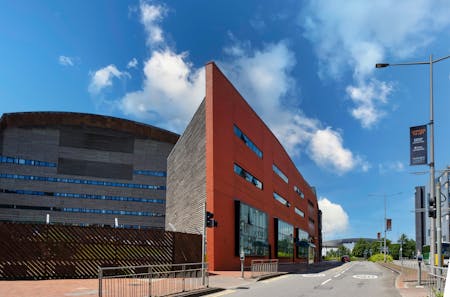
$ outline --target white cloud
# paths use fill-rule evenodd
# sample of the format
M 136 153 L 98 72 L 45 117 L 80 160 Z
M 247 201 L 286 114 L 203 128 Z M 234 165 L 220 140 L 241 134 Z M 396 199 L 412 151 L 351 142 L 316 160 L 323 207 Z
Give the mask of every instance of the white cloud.
M 136 58 L 133 58 L 133 59 L 129 61 L 127 65 L 127 69 L 133 68 L 137 68 L 138 62 Z
M 122 72 L 117 69 L 115 65 L 112 64 L 98 70 L 92 75 L 90 84 L 88 90 L 92 95 L 96 95 L 106 87 L 112 86 L 112 81 L 113 77 L 118 78 L 131 77 L 127 72 Z
M 234 41 L 227 52 L 232 55 L 232 62 L 222 64 L 224 71 L 250 104 L 268 125 L 292 157 L 299 154 L 305 149 L 310 158 L 320 166 L 328 170 L 342 174 L 355 169 L 367 171 L 369 167 L 368 163 L 364 162 L 362 157 L 354 154 L 344 146 L 342 138 L 339 132 L 334 130 L 330 127 L 323 128 L 321 122 L 316 119 L 309 118 L 297 107 L 285 103 L 286 99 L 296 97 L 296 81 L 292 76 L 291 71 L 296 62 L 294 55 L 285 42 L 280 42 L 273 44 L 267 44 L 262 50 L 252 50 L 249 44 Z
M 291 73 L 296 62 L 294 54 L 285 42 L 267 44 L 260 49 L 252 49 L 251 43 L 237 41 L 230 32 L 231 45 L 223 50 L 231 57 L 228 61 L 217 62 L 225 73 L 250 104 L 268 125 L 291 155 L 297 155 L 304 149 L 317 164 L 341 174 L 359 167 L 367 168 L 367 164 L 361 163 L 361 158 L 344 147 L 340 133 L 329 128 L 324 129 L 318 120 L 309 118 L 296 106 L 286 105 L 286 101 L 296 97 L 296 82 Z M 188 53 L 179 53 L 168 47 L 163 38 L 164 32 L 158 24 L 166 12 L 165 8 L 141 2 L 140 9 L 140 19 L 147 33 L 147 42 L 150 52 L 149 58 L 144 62 L 144 80 L 142 88 L 138 91 L 127 93 L 118 103 L 119 108 L 127 115 L 132 115 L 142 120 L 151 121 L 156 125 L 181 133 L 184 129 L 205 95 L 205 76 L 203 67 L 197 68 L 188 61 Z M 322 130 L 339 139 L 329 146 L 329 152 L 315 152 L 316 146 L 311 146 L 312 141 L 318 144 L 317 133 Z M 332 154 L 331 150 L 338 152 Z
M 159 23 L 163 18 L 167 12 L 167 10 L 164 6 L 158 5 L 153 5 L 149 4 L 145 1 L 141 1 L 140 6 L 140 19 L 147 33 L 147 45 L 152 46 L 159 44 L 164 43 L 163 29 L 159 25 Z
M 133 115 L 141 119 L 152 120 L 160 126 L 181 133 L 193 115 L 198 106 L 205 96 L 205 81 L 204 69 L 195 69 L 187 60 L 187 53 L 177 54 L 167 48 L 165 51 L 154 51 L 151 56 L 145 63 L 144 70 L 145 80 L 142 89 L 138 91 L 129 93 L 124 96 L 120 102 L 120 106 L 124 113 Z
M 321 197 L 318 202 L 319 208 L 322 212 L 322 231 L 324 239 L 334 236 L 338 235 L 347 231 L 349 227 L 349 219 L 347 214 L 341 205 L 332 202 L 325 197 Z
M 365 128 L 370 128 L 380 120 L 386 113 L 380 108 L 386 104 L 388 100 L 388 96 L 393 90 L 392 84 L 373 79 L 367 83 L 361 83 L 357 86 L 348 86 L 346 89 L 347 94 L 356 106 L 351 109 L 352 116 L 360 121 L 362 126 Z
M 450 25 L 450 2 L 439 0 L 416 0 L 413 5 L 407 1 L 392 1 L 388 0 L 372 1 L 365 1 L 351 0 L 342 2 L 330 0 L 316 0 L 308 2 L 300 18 L 300 22 L 304 29 L 304 34 L 314 45 L 319 61 L 319 75 L 323 78 L 339 79 L 347 71 L 351 69 L 357 88 L 364 88 L 373 72 L 375 63 L 382 62 L 387 53 L 397 59 L 403 59 L 415 52 L 417 48 L 422 48 L 433 41 L 430 37 L 434 31 L 442 30 Z M 376 103 L 379 95 L 375 95 L 364 102 L 354 101 L 355 107 L 351 109 L 351 114 L 362 123 L 363 127 L 369 128 L 379 120 L 384 112 L 381 106 Z M 369 121 L 365 120 L 365 116 L 370 117 Z
M 63 56 L 65 55 L 60 55 L 58 59 L 60 65 L 65 66 L 74 66 L 75 64 L 75 59 L 73 57 Z
M 338 132 L 334 131 L 329 128 L 324 129 L 318 129 L 313 134 L 308 148 L 311 158 L 319 165 L 341 174 L 356 168 L 359 166 L 361 171 L 367 171 L 369 168 L 368 164 L 359 157 L 354 155 L 351 151 L 343 147 L 343 141 L 341 136 Z

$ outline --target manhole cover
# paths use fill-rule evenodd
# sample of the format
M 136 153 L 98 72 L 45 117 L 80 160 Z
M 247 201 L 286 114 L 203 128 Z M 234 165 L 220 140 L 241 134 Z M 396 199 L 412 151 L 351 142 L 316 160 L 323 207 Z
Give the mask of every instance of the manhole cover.
M 353 275 L 353 278 L 362 279 L 376 279 L 379 277 L 376 275 Z

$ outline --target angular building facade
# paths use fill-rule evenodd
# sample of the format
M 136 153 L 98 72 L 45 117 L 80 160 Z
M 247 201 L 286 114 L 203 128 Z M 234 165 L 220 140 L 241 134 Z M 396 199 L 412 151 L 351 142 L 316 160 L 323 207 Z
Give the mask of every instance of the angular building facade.
M 205 221 L 205 211 L 212 213 L 219 226 L 207 229 L 206 236 L 206 256 L 210 270 L 235 270 L 240 268 L 240 254 L 244 252 L 246 259 L 245 265 L 249 265 L 251 259 L 269 259 L 277 258 L 285 262 L 297 262 L 318 261 L 320 256 L 321 234 L 321 216 L 315 191 L 302 176 L 279 141 L 213 62 L 206 65 L 206 96 L 183 134 L 168 157 L 168 181 L 166 211 L 166 230 L 190 233 L 202 233 Z
M 178 135 L 155 127 L 127 120 L 106 116 L 77 113 L 55 112 L 4 113 L 0 120 L 0 220 L 15 221 L 55 222 L 76 225 L 104 225 L 134 228 L 164 228 L 165 210 L 167 157 L 178 139 Z

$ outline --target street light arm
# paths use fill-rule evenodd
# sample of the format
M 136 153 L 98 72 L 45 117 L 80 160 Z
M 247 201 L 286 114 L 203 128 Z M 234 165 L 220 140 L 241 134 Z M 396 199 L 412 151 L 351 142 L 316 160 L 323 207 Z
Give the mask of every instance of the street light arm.
M 437 59 L 433 61 L 432 62 L 432 63 L 436 63 L 443 60 L 450 58 L 450 55 Z
M 411 62 L 399 63 L 378 63 L 374 66 L 377 68 L 383 68 L 391 66 L 399 66 L 418 65 L 427 65 L 436 63 L 446 59 L 450 58 L 450 55 L 443 57 L 437 59 L 430 62 L 430 61 Z

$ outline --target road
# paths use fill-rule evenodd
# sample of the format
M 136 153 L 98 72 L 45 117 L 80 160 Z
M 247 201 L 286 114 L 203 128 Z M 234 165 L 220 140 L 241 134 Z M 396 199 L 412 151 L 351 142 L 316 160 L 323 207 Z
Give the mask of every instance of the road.
M 225 296 L 229 297 L 242 296 L 275 297 L 319 297 L 323 296 L 342 297 L 357 297 L 361 296 L 366 297 L 399 297 L 401 296 L 395 288 L 394 282 L 396 275 L 392 272 L 385 269 L 371 262 L 351 262 L 339 267 L 322 272 L 313 274 L 290 274 L 262 281 L 246 286 L 229 289 L 215 294 L 207 295 L 211 297 Z

